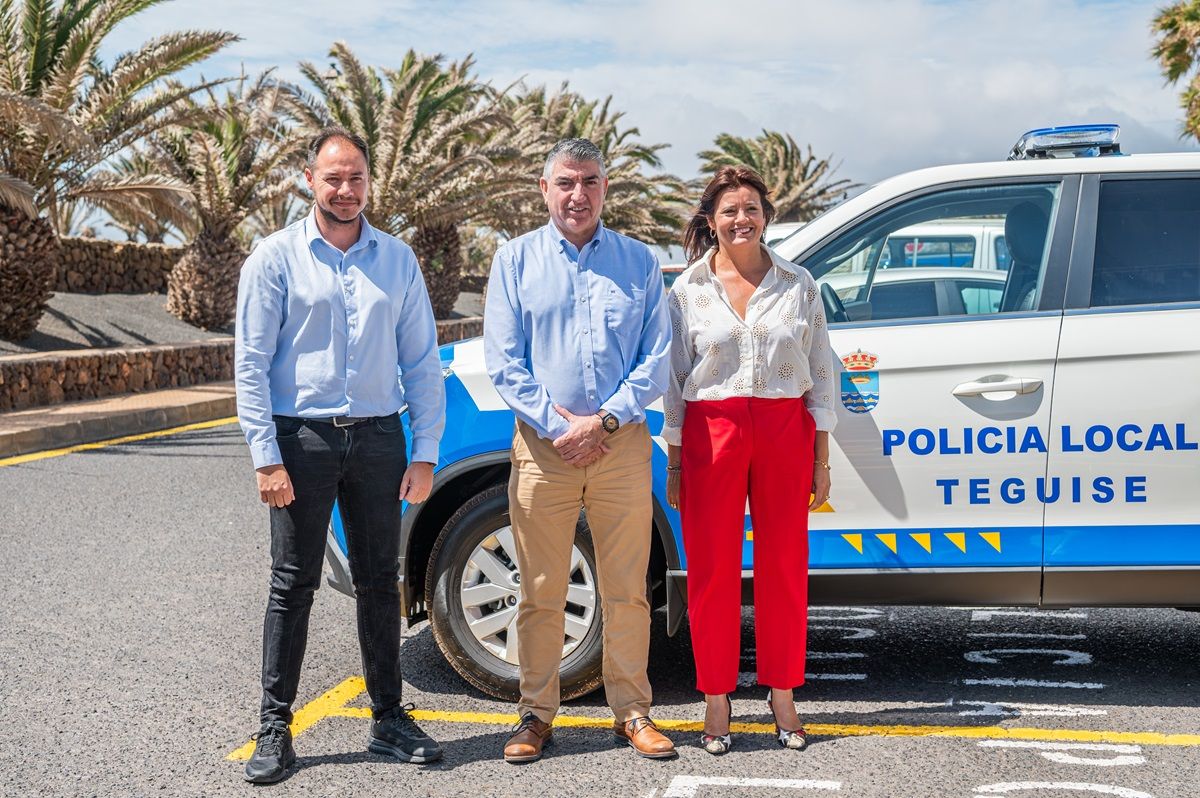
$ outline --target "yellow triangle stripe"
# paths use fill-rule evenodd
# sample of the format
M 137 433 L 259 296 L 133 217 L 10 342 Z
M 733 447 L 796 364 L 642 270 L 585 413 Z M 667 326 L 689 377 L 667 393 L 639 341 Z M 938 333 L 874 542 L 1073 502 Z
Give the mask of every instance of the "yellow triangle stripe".
M 1001 536 L 999 532 L 979 532 L 979 536 L 993 547 L 997 552 L 1001 552 Z
M 878 533 L 874 536 L 881 542 L 894 554 L 898 554 L 897 543 L 897 536 L 893 533 Z
M 841 535 L 859 554 L 863 554 L 863 549 L 862 534 L 843 534 Z
M 951 532 L 947 533 L 944 533 L 945 537 L 961 551 L 966 554 L 966 537 L 965 533 L 959 532 Z
M 931 543 L 931 533 L 910 533 L 909 536 L 928 553 L 931 553 L 932 544 Z

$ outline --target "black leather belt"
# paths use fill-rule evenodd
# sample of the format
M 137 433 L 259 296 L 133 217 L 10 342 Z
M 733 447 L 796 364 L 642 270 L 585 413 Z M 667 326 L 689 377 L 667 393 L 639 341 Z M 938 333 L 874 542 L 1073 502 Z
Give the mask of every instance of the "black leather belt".
M 336 427 L 342 428 L 355 426 L 363 423 L 370 422 L 383 417 L 364 417 L 340 416 L 338 417 L 306 418 L 305 420 L 331 424 Z

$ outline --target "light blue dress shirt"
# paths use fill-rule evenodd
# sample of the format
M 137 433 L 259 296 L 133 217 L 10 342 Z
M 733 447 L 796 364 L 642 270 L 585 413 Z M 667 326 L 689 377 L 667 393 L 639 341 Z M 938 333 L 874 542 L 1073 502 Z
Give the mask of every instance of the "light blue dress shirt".
M 319 232 L 314 213 L 259 242 L 242 268 L 237 303 L 234 365 L 238 415 L 256 468 L 282 462 L 271 414 L 308 418 L 382 416 L 397 412 L 407 400 L 412 434 L 411 461 L 436 463 L 445 420 L 445 391 L 437 349 L 436 327 L 425 284 L 412 249 L 399 239 L 373 229 L 364 218 L 359 239 L 345 254 L 324 239 Z
M 506 243 L 496 252 L 488 285 L 484 322 L 485 366 L 503 401 L 542 437 L 553 440 L 568 431 L 570 425 L 552 407 L 556 403 L 576 415 L 594 414 L 602 409 L 615 415 L 622 425 L 645 421 L 645 408 L 664 394 L 669 376 L 670 325 L 659 264 L 647 245 L 600 226 L 583 249 L 576 249 L 552 223 Z

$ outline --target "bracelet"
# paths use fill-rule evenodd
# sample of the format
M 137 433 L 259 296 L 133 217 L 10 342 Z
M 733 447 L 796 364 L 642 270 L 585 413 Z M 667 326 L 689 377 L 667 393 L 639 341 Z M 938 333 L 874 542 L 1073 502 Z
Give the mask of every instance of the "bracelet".
M 831 467 L 827 461 L 818 460 L 814 460 L 814 466 L 820 466 L 824 468 L 828 471 L 830 471 Z
M 681 472 L 681 465 L 667 465 L 666 469 L 668 473 L 677 473 Z

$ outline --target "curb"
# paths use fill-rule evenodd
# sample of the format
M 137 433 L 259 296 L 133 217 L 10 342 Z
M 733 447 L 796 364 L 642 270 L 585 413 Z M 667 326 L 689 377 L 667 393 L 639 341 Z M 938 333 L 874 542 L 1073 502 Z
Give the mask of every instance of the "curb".
M 62 448 L 223 418 L 236 415 L 236 398 L 231 395 L 203 398 L 182 404 L 116 410 L 85 418 L 69 418 L 59 421 L 49 418 L 35 426 L 21 429 L 4 429 L 5 416 L 0 414 L 0 458 L 30 454 L 56 448 Z

